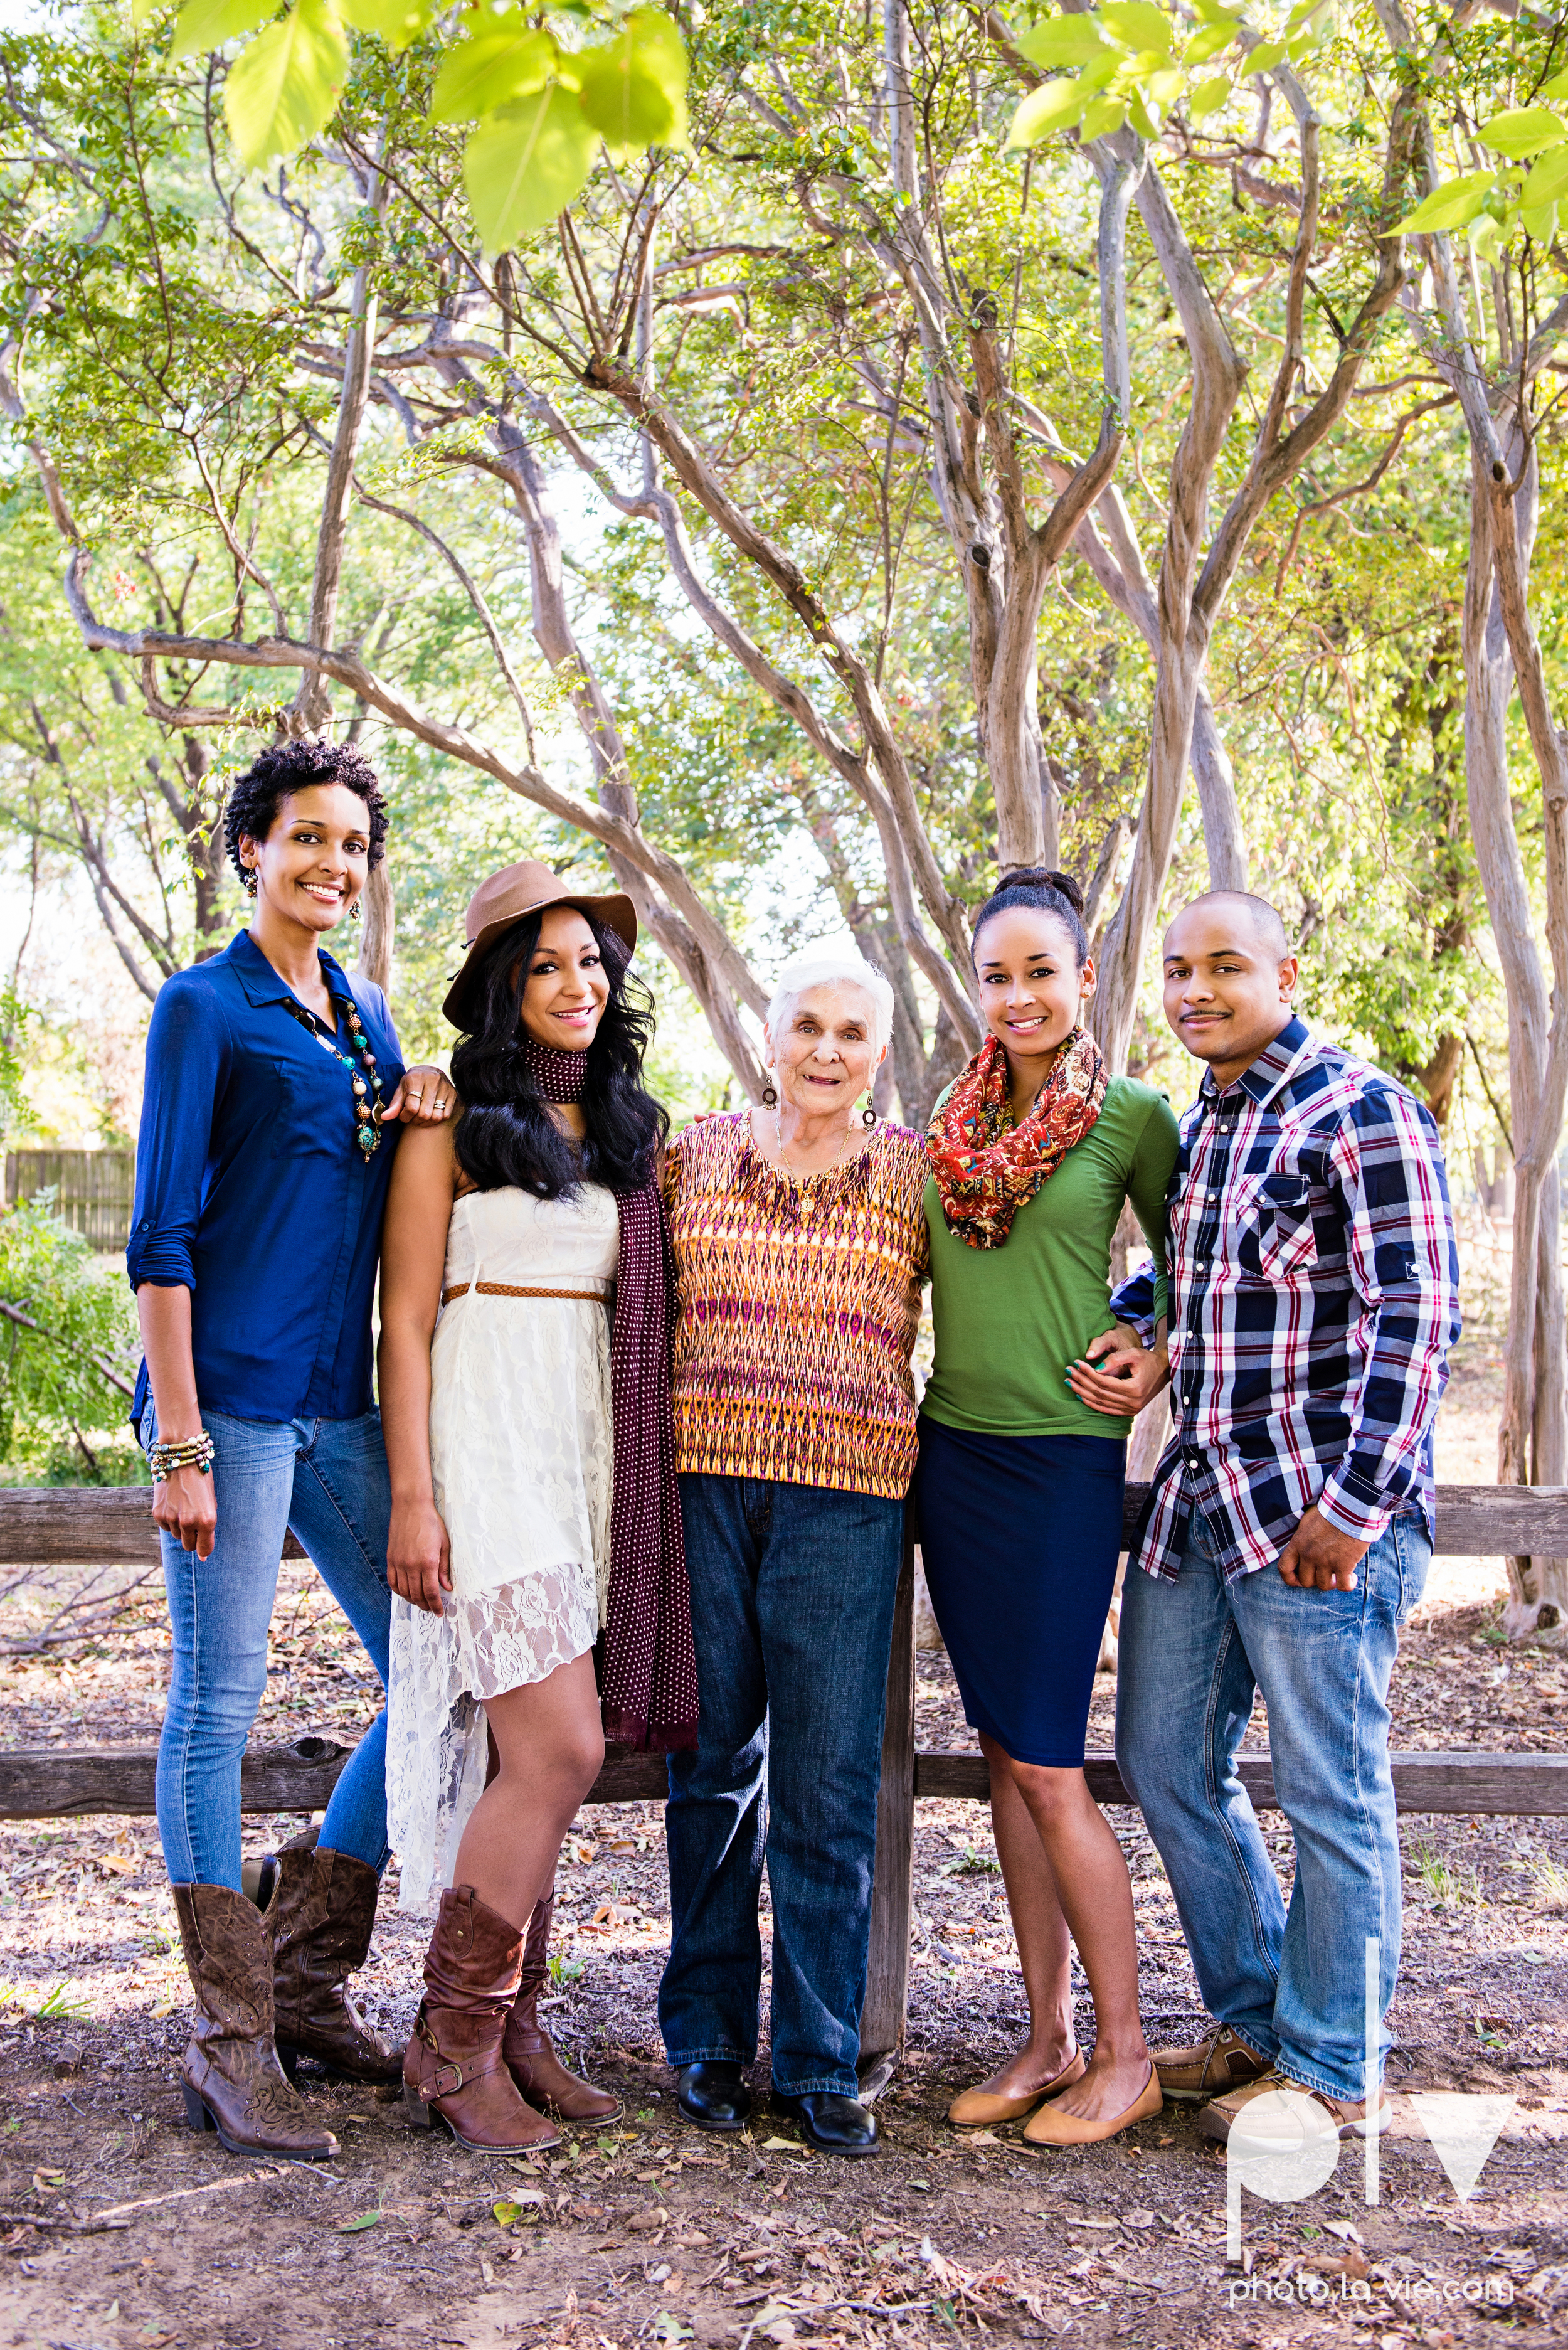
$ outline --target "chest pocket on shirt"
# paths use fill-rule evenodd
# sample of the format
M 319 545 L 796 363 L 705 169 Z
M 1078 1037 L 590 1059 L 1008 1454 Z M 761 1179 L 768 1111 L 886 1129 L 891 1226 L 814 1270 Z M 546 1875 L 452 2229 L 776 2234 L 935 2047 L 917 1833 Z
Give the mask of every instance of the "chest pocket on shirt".
M 1285 1281 L 1314 1266 L 1317 1255 L 1310 1184 L 1304 1175 L 1281 1174 L 1258 1178 L 1242 1186 L 1234 1209 L 1233 1240 L 1241 1274 L 1272 1283 Z

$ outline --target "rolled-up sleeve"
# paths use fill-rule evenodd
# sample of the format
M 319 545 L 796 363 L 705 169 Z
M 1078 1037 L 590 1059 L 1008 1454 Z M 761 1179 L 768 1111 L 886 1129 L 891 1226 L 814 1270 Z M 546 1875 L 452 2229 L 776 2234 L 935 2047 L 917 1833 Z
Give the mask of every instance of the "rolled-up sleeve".
M 147 1045 L 145 1093 L 137 1149 L 135 1199 L 126 1264 L 133 1291 L 145 1284 L 195 1288 L 194 1244 L 203 1198 L 215 1103 L 227 1078 L 232 1049 L 227 1022 L 213 990 L 202 982 L 199 968 L 167 980 L 154 1004 Z
M 1367 1338 L 1362 1376 L 1350 1393 L 1351 1440 L 1345 1457 L 1327 1480 L 1316 1503 L 1321 1516 L 1355 1540 L 1374 1541 L 1406 1495 L 1420 1489 L 1423 1455 L 1446 1382 L 1448 1356 L 1459 1336 L 1458 1260 L 1443 1161 L 1435 1125 L 1427 1110 L 1397 1087 L 1385 1086 L 1366 1091 L 1336 1141 L 1333 1164 L 1344 1204 L 1350 1276 L 1364 1308 Z

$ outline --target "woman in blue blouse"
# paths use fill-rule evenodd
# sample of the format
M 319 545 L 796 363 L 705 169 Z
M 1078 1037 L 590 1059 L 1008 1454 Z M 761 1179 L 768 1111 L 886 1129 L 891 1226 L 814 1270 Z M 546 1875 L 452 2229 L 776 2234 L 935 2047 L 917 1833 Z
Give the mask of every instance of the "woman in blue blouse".
M 343 1986 L 368 1951 L 386 1844 L 383 1713 L 344 1768 L 320 1828 L 267 1862 L 255 1900 L 242 1890 L 239 1765 L 265 1684 L 267 1633 L 286 1530 L 296 1534 L 386 1679 L 390 1614 L 385 1560 L 389 1483 L 372 1387 L 371 1305 L 397 1118 L 446 1117 L 452 1087 L 434 1068 L 404 1076 L 383 991 L 337 963 L 319 943 L 357 905 L 388 827 L 375 771 L 351 748 L 300 740 L 264 752 L 231 789 L 224 820 L 228 851 L 255 904 L 251 926 L 220 953 L 166 982 L 151 1014 L 129 1265 L 145 1348 L 133 1410 L 151 1466 L 172 1632 L 172 1672 L 157 1769 L 158 1821 L 195 1998 L 195 2023 L 182 2069 L 187 2116 L 233 2150 L 310 2158 L 337 2150 L 284 2075 L 302 2052 L 356 2079 L 397 2080 L 401 2058 L 366 2024 Z

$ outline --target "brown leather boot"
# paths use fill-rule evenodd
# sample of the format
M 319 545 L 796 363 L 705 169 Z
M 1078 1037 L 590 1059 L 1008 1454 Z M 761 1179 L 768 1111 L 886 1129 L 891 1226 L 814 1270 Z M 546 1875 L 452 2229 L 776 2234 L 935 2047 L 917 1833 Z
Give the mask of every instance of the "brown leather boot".
M 535 2105 L 551 2110 L 566 2120 L 602 2127 L 618 2119 L 623 2109 L 620 2099 L 572 2074 L 557 2059 L 549 2035 L 537 2022 L 536 2005 L 548 1975 L 548 1948 L 556 1898 L 553 1887 L 551 1897 L 536 1905 L 524 1944 L 518 1993 L 506 2022 L 503 2047 L 505 2063 L 519 2090 Z
M 379 1879 L 368 1864 L 343 1853 L 317 1848 L 315 1829 L 282 1846 L 276 1856 L 276 1889 L 269 1913 L 274 1951 L 275 2040 L 280 2060 L 292 2079 L 300 2055 L 314 2058 L 337 2075 L 363 2082 L 392 2083 L 401 2077 L 403 2050 L 392 2047 L 369 2024 L 345 1988 L 347 1976 L 365 1963 L 375 1920 Z
M 501 2053 L 506 2018 L 516 1996 L 524 1941 L 520 1930 L 482 1901 L 471 1885 L 444 1890 L 423 1970 L 427 1988 L 402 2064 L 405 2106 L 414 2126 L 428 2128 L 433 2116 L 442 2121 L 461 2145 L 475 2152 L 533 2153 L 560 2144 L 559 2131 L 522 2099 Z
M 221 1886 L 188 1885 L 171 1887 L 195 2002 L 192 2034 L 181 2068 L 186 2117 L 198 2130 L 215 2128 L 223 2147 L 231 2152 L 272 2155 L 295 2159 L 320 2159 L 338 2153 L 334 2134 L 314 2120 L 281 2070 L 275 2046 L 270 1922 L 244 1894 Z

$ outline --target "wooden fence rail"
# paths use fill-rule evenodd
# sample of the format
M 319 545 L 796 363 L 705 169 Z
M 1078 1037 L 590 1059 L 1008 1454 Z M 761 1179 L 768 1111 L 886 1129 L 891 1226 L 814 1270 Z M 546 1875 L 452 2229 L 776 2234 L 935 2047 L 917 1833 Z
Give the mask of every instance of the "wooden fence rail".
M 884 2078 L 902 2042 L 907 2000 L 912 1895 L 914 1802 L 922 1798 L 987 1798 L 988 1768 L 979 1752 L 917 1752 L 914 1742 L 913 1553 L 905 1561 L 895 1617 L 878 1805 L 871 1949 L 861 2033 L 863 2072 Z M 156 1565 L 159 1550 L 146 1487 L 119 1489 L 0 1489 L 0 1561 L 15 1565 Z M 1401 1811 L 1425 1814 L 1568 1815 L 1568 1753 L 1401 1752 L 1392 1757 L 1396 1796 Z M 155 1750 L 48 1748 L 0 1751 L 0 1820 L 152 1813 Z M 1458 1556 L 1568 1555 L 1568 1487 L 1438 1487 L 1436 1549 Z M 242 1808 L 253 1814 L 316 1812 L 324 1808 L 348 1751 L 326 1739 L 306 1736 L 293 1745 L 253 1749 L 242 1767 Z M 587 1801 L 597 1803 L 662 1799 L 668 1783 L 661 1757 L 619 1753 L 608 1760 Z M 1240 1775 L 1258 1807 L 1277 1807 L 1271 1757 L 1262 1752 L 1241 1757 Z M 1085 1764 L 1090 1791 L 1102 1804 L 1129 1803 L 1112 1755 L 1096 1752 Z M 1125 1523 L 1129 1536 L 1147 1488 L 1128 1485 Z M 291 1540 L 285 1555 L 302 1555 Z

